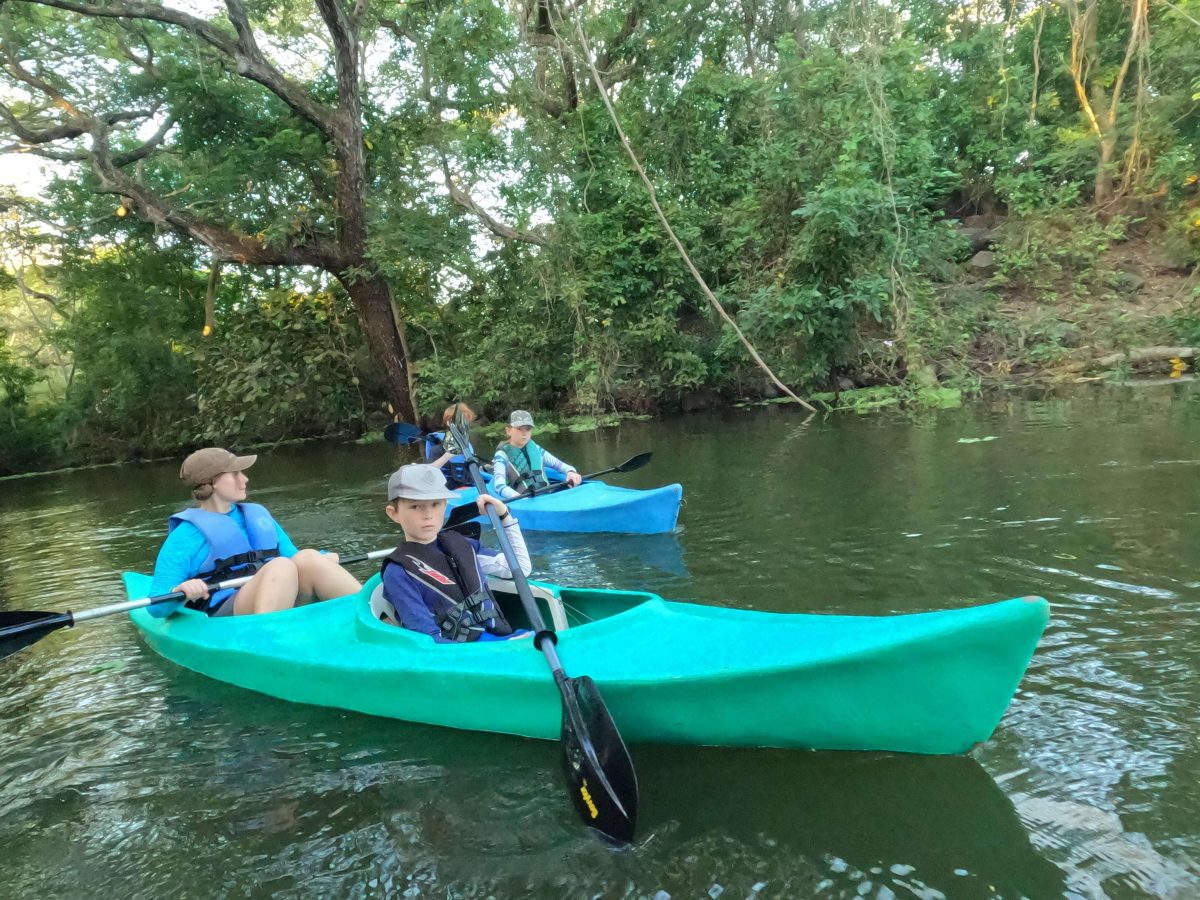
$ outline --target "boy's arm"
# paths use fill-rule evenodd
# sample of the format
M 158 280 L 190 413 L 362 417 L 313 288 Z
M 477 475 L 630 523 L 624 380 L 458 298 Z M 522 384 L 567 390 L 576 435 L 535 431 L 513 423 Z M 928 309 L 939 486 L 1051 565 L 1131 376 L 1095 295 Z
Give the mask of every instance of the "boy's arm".
M 492 492 L 503 500 L 509 500 L 521 496 L 519 492 L 508 485 L 507 479 L 508 469 L 508 457 L 499 449 L 493 457 L 492 479 L 491 486 Z
M 574 466 L 567 463 L 559 459 L 543 448 L 542 451 L 542 460 L 545 467 L 559 472 L 564 475 L 570 472 L 577 471 Z
M 532 570 L 532 566 L 527 547 L 517 519 L 510 512 L 501 522 L 509 539 L 523 575 L 529 576 Z M 494 575 L 500 578 L 508 579 L 512 577 L 512 571 L 501 551 L 485 548 L 473 541 L 476 546 L 476 553 L 480 568 L 484 575 Z
M 419 587 L 400 565 L 389 565 L 383 574 L 384 596 L 392 604 L 403 627 L 416 632 L 429 635 L 438 643 L 454 643 L 442 635 L 441 630 L 428 606 L 424 601 Z

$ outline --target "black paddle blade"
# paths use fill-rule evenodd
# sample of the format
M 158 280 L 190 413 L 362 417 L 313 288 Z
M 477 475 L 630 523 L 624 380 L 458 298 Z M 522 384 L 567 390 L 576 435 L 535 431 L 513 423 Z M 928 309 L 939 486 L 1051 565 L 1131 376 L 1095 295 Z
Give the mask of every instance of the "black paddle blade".
M 482 526 L 479 522 L 469 521 L 460 524 L 454 528 L 456 532 L 465 537 L 475 540 L 480 540 L 482 532 Z
M 5 658 L 36 642 L 58 628 L 74 625 L 74 620 L 70 613 L 56 613 L 33 611 L 13 611 L 0 613 L 0 658 Z
M 422 430 L 411 423 L 393 422 L 384 428 L 384 437 L 387 442 L 395 444 L 411 444 L 422 436 Z
M 638 454 L 612 470 L 618 473 L 623 473 L 633 471 L 644 466 L 650 462 L 653 456 L 653 452 L 649 451 Z
M 566 679 L 562 686 L 563 704 L 562 733 L 563 765 L 573 802 L 584 822 L 619 844 L 627 844 L 632 841 L 635 832 L 638 801 L 637 781 L 630 755 L 593 680 L 587 676 Z
M 450 513 L 442 530 L 456 530 L 461 531 L 463 526 L 480 515 L 475 502 L 464 503 L 453 508 Z

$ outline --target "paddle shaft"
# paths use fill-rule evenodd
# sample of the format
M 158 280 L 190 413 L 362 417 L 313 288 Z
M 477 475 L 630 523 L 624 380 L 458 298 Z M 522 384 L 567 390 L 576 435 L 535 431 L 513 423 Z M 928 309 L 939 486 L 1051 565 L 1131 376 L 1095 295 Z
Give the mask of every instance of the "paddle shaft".
M 51 631 L 61 627 L 71 627 L 82 622 L 160 604 L 185 600 L 187 595 L 180 590 L 171 593 L 101 606 L 75 613 L 68 611 L 62 613 L 28 614 L 42 617 L 0 629 L 0 639 L 13 639 L 40 631 Z M 392 550 L 378 550 L 341 559 L 340 564 L 349 564 L 384 557 Z M 242 586 L 251 580 L 252 575 L 223 581 L 209 587 L 211 591 L 218 591 Z
M 557 634 L 547 628 L 497 512 L 492 504 L 486 504 L 486 512 L 509 567 L 520 600 L 536 632 L 532 641 L 548 662 L 562 701 L 562 729 L 563 769 L 574 805 L 584 823 L 618 843 L 630 843 L 634 834 L 638 801 L 636 778 L 628 751 L 595 683 L 587 675 L 571 678 L 566 675 L 556 650 Z M 469 448 L 469 438 L 464 428 L 457 423 L 450 426 L 456 441 L 465 451 L 468 469 L 478 491 L 483 494 L 485 487 L 479 466 Z
M 556 639 L 553 631 L 548 630 L 533 596 L 526 577 L 519 564 L 515 552 L 501 523 L 499 515 L 492 504 L 487 504 L 485 508 L 488 519 L 496 533 L 498 542 L 508 565 L 520 600 L 536 631 L 534 638 L 535 645 L 545 653 L 557 680 L 563 670 L 553 645 Z M 468 469 L 477 488 L 481 495 L 487 493 L 478 464 L 472 457 L 467 456 Z

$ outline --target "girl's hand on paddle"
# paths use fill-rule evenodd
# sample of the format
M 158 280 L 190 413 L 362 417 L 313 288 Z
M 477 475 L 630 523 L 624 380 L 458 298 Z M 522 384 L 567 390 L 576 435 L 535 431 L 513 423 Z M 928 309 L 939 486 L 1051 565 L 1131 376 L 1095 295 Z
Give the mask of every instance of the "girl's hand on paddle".
M 477 499 L 477 506 L 481 515 L 486 515 L 486 506 L 490 505 L 494 507 L 499 517 L 502 519 L 510 513 L 507 505 L 498 499 L 488 494 L 481 494 Z
M 191 579 L 176 586 L 172 591 L 181 591 L 186 595 L 187 599 L 193 601 L 201 599 L 209 595 L 209 587 L 202 579 Z
M 578 472 L 574 471 L 566 472 L 565 480 L 571 487 L 577 486 L 582 482 L 582 478 Z

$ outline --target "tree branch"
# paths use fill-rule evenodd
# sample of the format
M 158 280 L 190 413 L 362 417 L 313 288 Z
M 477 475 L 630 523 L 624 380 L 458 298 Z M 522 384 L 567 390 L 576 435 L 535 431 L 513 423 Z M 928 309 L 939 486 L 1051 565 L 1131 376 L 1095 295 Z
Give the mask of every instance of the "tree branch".
M 490 231 L 503 238 L 546 246 L 550 243 L 547 239 L 534 232 L 516 229 L 496 220 L 465 191 L 455 183 L 449 169 L 448 163 L 443 157 L 443 170 L 445 183 L 452 200 L 475 215 Z
M 107 131 L 98 123 L 92 132 L 93 144 L 91 161 L 101 183 L 100 192 L 124 196 L 127 205 L 148 222 L 189 236 L 212 249 L 215 258 L 258 265 L 308 265 L 335 271 L 347 264 L 335 245 L 322 239 L 314 239 L 282 247 L 268 245 L 262 240 L 203 219 L 172 206 L 163 198 L 123 171 L 109 154 Z
M 597 66 L 603 73 L 607 74 L 616 58 L 617 53 L 638 28 L 641 22 L 641 12 L 639 0 L 635 0 L 631 4 L 621 31 L 609 42 L 604 51 L 597 60 Z
M 226 5 L 238 36 L 236 40 L 209 22 L 181 11 L 137 0 L 113 0 L 101 6 L 67 0 L 7 0 L 57 8 L 89 17 L 128 19 L 155 21 L 183 28 L 196 36 L 224 55 L 232 64 L 236 73 L 263 86 L 285 103 L 295 113 L 332 138 L 335 127 L 331 110 L 314 100 L 298 85 L 286 77 L 264 57 L 249 32 L 247 41 L 241 30 L 249 28 L 244 9 L 237 0 L 231 0 Z
M 113 158 L 113 164 L 118 167 L 123 167 L 146 157 L 158 147 L 174 125 L 176 120 L 172 117 L 168 117 L 160 128 L 145 142 L 140 146 L 132 150 L 119 154 Z
M 154 115 L 155 110 L 140 110 L 117 112 L 92 117 L 75 110 L 71 122 L 40 131 L 32 130 L 16 116 L 6 104 L 0 102 L 0 118 L 4 119 L 23 143 L 29 145 L 39 145 L 66 139 L 73 139 L 88 133 L 90 122 L 94 120 L 110 126 L 120 122 L 148 118 Z

